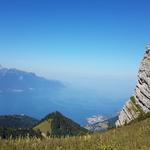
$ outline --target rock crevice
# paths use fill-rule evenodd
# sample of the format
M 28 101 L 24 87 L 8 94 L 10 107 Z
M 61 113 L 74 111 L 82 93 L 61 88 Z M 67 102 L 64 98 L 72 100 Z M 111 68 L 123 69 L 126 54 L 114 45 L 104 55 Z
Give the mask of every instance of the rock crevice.
M 136 118 L 140 115 L 144 113 L 150 112 L 150 44 L 148 44 L 144 57 L 140 65 L 140 67 L 139 69 L 137 83 L 134 94 L 127 102 L 119 114 L 118 119 L 116 122 L 116 126 L 120 126 L 125 125 L 125 124 L 130 122 Z

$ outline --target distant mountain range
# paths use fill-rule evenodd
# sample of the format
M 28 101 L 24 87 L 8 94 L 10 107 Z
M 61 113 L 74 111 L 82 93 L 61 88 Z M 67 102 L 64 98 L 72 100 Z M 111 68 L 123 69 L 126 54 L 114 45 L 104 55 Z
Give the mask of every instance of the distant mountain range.
M 31 128 L 36 124 L 37 124 L 39 120 L 36 119 L 29 116 L 23 115 L 23 114 L 21 115 L 6 115 L 0 116 L 0 127 L 5 128 L 23 128 L 21 129 L 25 128 L 23 129 L 27 128 Z
M 49 80 L 45 78 L 39 76 L 34 73 L 11 68 L 10 69 L 5 67 L 0 66 L 0 115 L 19 114 L 25 114 L 29 116 L 32 116 L 39 119 L 41 118 L 50 112 L 53 112 L 57 110 L 70 117 L 80 124 L 84 125 L 87 123 L 85 119 L 94 114 L 100 113 L 108 115 L 112 112 L 113 108 L 105 102 L 111 100 L 100 95 L 96 92 L 93 93 L 93 89 L 83 88 L 85 87 L 76 86 L 72 83 L 69 84 L 65 82 L 51 79 Z M 118 104 L 115 102 L 118 108 L 120 108 Z M 77 109 L 81 107 L 83 109 Z M 113 99 L 111 103 L 114 101 Z
M 64 87 L 63 83 L 59 82 L 61 81 L 53 80 L 48 80 L 42 77 L 37 76 L 35 73 L 28 72 L 17 70 L 19 69 L 11 69 L 5 68 L 0 65 L 0 93 L 5 92 L 21 92 L 26 91 L 41 90 L 45 89 L 54 90 L 54 89 L 56 90 Z

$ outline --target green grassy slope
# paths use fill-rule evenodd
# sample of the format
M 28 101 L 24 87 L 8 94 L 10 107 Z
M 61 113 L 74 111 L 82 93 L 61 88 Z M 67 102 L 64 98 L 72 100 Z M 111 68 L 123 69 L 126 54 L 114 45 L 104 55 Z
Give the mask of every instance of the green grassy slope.
M 29 138 L 25 139 L 13 140 L 0 140 L 0 149 L 4 149 L 11 150 L 13 149 L 18 150 L 150 150 L 150 118 L 143 120 L 142 121 L 133 123 L 127 126 L 122 127 L 115 129 L 110 130 L 104 133 L 90 134 L 89 134 L 82 136 L 78 136 L 62 138 L 49 138 L 41 140 L 36 138 L 29 139 Z
M 37 130 L 38 130 L 38 129 L 46 135 L 48 133 L 46 132 L 51 132 L 51 120 L 44 120 L 44 121 L 37 125 L 32 129 Z
M 35 130 L 39 130 L 47 135 L 52 137 L 61 136 L 72 135 L 76 135 L 84 133 L 87 133 L 88 131 L 82 127 L 81 126 L 70 119 L 62 115 L 62 114 L 58 112 L 54 112 L 48 115 L 39 122 L 33 129 Z

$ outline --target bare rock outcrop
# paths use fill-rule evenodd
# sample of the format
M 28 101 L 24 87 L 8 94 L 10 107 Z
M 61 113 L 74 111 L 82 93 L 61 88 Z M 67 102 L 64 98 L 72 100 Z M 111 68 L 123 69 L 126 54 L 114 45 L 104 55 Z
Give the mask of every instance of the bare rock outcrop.
M 139 116 L 145 113 L 150 112 L 150 44 L 148 44 L 144 57 L 140 65 L 140 67 L 139 69 L 137 83 L 134 94 L 127 102 L 121 111 L 116 122 L 116 126 L 121 126 L 126 124 L 133 120 Z

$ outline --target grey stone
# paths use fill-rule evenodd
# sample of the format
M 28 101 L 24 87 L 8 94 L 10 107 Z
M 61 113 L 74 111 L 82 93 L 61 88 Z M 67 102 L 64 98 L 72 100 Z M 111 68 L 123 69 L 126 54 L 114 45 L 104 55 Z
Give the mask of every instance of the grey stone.
M 116 124 L 117 128 L 119 126 L 125 125 L 125 124 L 130 122 L 136 118 L 142 113 L 145 113 L 150 112 L 150 44 L 148 44 L 144 57 L 140 65 L 140 67 L 139 69 L 137 83 L 134 94 L 131 101 L 131 99 L 129 99 L 119 114 L 118 119 L 115 124 Z

